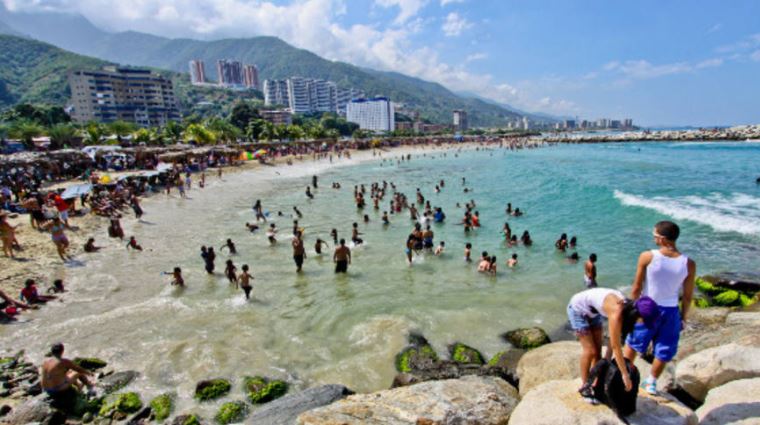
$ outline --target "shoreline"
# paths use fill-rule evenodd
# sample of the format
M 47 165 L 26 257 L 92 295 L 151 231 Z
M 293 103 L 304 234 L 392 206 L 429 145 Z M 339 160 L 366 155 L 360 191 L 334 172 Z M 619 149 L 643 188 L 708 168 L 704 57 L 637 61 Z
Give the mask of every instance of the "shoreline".
M 630 131 L 598 134 L 594 133 L 582 133 L 578 134 L 568 133 L 553 135 L 545 135 L 532 139 L 552 143 L 607 143 L 630 142 L 712 142 L 725 141 L 729 142 L 746 141 L 760 141 L 760 125 L 740 126 L 723 129 L 701 130 L 684 130 L 672 131 L 668 130 L 648 131 Z

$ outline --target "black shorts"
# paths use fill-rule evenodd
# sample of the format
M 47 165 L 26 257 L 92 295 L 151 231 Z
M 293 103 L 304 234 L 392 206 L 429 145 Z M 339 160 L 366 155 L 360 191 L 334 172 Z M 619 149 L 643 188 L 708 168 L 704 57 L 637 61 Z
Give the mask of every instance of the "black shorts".
M 245 294 L 246 298 L 248 298 L 250 297 L 250 293 L 252 289 L 252 287 L 250 286 L 243 286 L 242 288 Z
M 345 273 L 347 272 L 348 262 L 347 260 L 340 260 L 336 262 L 335 271 L 335 273 Z
M 302 265 L 304 260 L 304 256 L 302 255 L 294 255 L 293 258 L 295 262 L 296 266 L 300 268 Z
M 39 210 L 35 210 L 31 212 L 32 218 L 36 221 L 46 221 L 46 218 L 43 212 Z

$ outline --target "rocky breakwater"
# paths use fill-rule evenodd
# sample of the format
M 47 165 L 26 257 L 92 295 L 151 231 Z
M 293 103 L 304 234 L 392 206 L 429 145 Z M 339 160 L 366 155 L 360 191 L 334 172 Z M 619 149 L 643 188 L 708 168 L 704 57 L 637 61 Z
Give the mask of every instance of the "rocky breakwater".
M 631 131 L 611 133 L 565 133 L 554 135 L 545 135 L 535 140 L 551 143 L 602 143 L 635 141 L 639 142 L 654 141 L 707 141 L 730 140 L 740 141 L 760 139 L 760 125 L 749 125 L 715 129 L 705 129 L 674 131 L 667 130 L 659 131 Z

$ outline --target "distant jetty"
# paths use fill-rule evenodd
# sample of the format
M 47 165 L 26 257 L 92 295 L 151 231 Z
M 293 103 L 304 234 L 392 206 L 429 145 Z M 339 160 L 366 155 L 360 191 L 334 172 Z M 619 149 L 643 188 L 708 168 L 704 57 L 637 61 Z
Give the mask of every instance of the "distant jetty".
M 638 131 L 611 133 L 565 133 L 553 135 L 543 135 L 535 140 L 551 143 L 596 143 L 629 142 L 668 141 L 731 141 L 760 140 L 760 125 L 750 125 L 725 128 L 684 130 Z

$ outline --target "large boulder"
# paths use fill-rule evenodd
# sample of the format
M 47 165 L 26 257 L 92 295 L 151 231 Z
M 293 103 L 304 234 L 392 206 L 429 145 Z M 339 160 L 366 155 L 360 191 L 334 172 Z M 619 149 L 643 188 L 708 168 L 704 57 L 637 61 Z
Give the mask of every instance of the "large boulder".
M 711 389 L 708 393 L 704 403 L 696 412 L 700 420 L 700 425 L 751 424 L 760 424 L 760 378 L 752 378 L 733 381 L 718 387 Z
M 343 385 L 325 385 L 319 387 L 311 388 L 304 391 L 288 395 L 273 401 L 256 410 L 247 422 L 251 424 L 291 425 L 295 422 L 298 415 L 309 410 L 328 405 L 349 395 L 354 393 Z
M 657 380 L 657 390 L 664 393 L 676 389 L 675 374 L 675 365 L 671 362 L 666 364 L 665 368 L 660 376 Z M 640 356 L 636 357 L 634 364 L 639 371 L 640 375 L 643 379 L 650 375 L 652 365 Z
M 609 407 L 602 405 L 592 405 L 583 400 L 577 391 L 581 381 L 575 379 L 546 382 L 536 387 L 526 394 L 512 414 L 509 425 L 584 425 L 589 424 L 622 425 L 627 423 L 633 425 L 697 425 L 697 417 L 693 412 L 670 396 L 650 396 L 641 391 L 637 400 L 637 409 L 635 413 L 625 418 L 627 422 L 622 421 Z
M 542 329 L 538 327 L 532 327 L 530 328 L 522 328 L 509 331 L 503 334 L 502 337 L 504 339 L 515 347 L 520 349 L 524 349 L 528 350 L 536 348 L 551 342 L 547 333 Z
M 533 388 L 547 381 L 556 380 L 575 379 L 579 378 L 579 360 L 582 350 L 580 343 L 573 341 L 565 341 L 561 342 L 551 343 L 529 351 L 520 358 L 517 367 L 520 394 L 524 395 Z
M 22 425 L 36 422 L 50 424 L 63 424 L 66 419 L 66 414 L 52 407 L 49 402 L 46 395 L 41 395 L 27 400 L 16 407 L 1 421 L 5 424 L 14 425 Z
M 728 314 L 724 323 L 728 326 L 753 326 L 755 327 L 760 326 L 760 312 L 736 312 Z
M 298 425 L 356 424 L 375 425 L 424 424 L 460 424 L 501 425 L 506 424 L 519 399 L 517 391 L 507 383 L 499 378 L 469 376 L 456 380 L 435 381 L 369 394 L 353 395 L 329 405 L 303 413 L 298 418 Z
M 735 380 L 749 378 L 760 377 L 760 348 L 743 346 L 735 344 L 728 344 L 723 346 L 706 349 L 690 356 L 678 363 L 676 367 L 676 381 L 677 385 L 695 399 L 703 402 L 709 390 Z
M 440 360 L 434 349 L 422 335 L 413 334 L 409 336 L 410 345 L 397 354 L 395 360 L 395 365 L 398 372 L 405 373 L 410 373 L 431 368 Z

